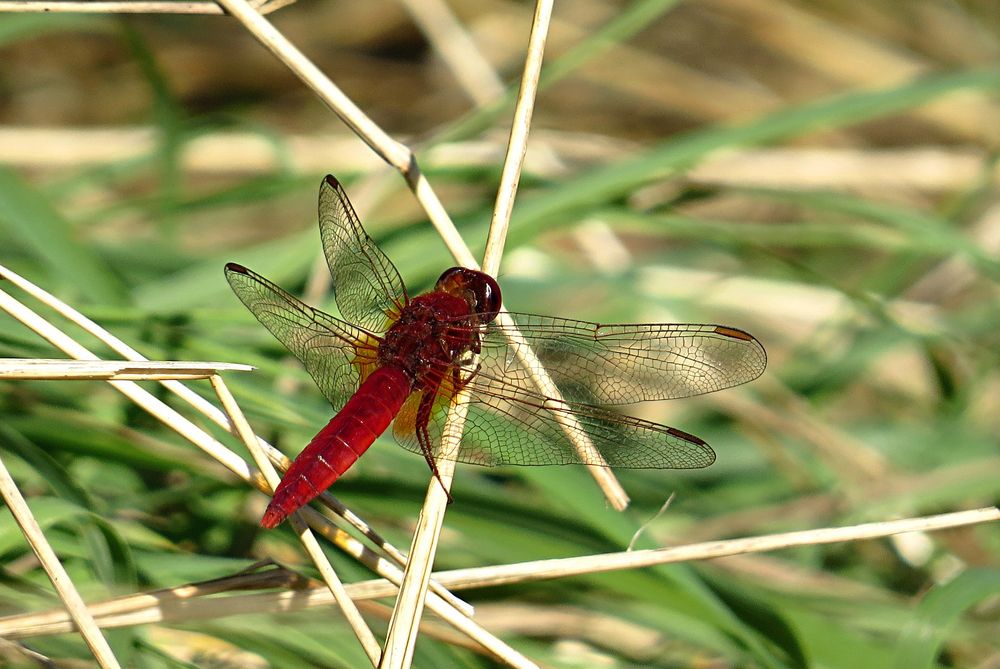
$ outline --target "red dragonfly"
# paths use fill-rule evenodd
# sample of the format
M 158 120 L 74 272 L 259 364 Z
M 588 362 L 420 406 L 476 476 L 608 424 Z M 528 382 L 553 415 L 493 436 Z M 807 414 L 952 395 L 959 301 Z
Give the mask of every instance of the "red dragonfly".
M 322 492 L 341 476 L 394 421 L 394 437 L 401 446 L 424 456 L 433 473 L 449 405 L 459 400 L 468 404 L 461 444 L 446 456 L 478 465 L 547 465 L 577 463 L 626 468 L 696 469 L 710 465 L 716 456 L 705 441 L 678 429 L 620 414 L 602 406 L 694 396 L 742 384 L 761 376 L 766 364 L 765 350 L 753 336 L 736 328 L 717 325 L 659 324 L 606 325 L 531 314 L 512 314 L 518 328 L 538 359 L 526 363 L 516 355 L 503 326 L 495 321 L 502 299 L 496 280 L 481 272 L 458 267 L 445 270 L 431 292 L 410 298 L 395 266 L 367 235 L 338 180 L 328 175 L 321 184 L 319 198 L 320 234 L 342 320 L 308 306 L 258 274 L 236 263 L 226 264 L 226 276 L 234 292 L 262 324 L 302 362 L 337 413 L 300 453 L 281 481 L 260 523 L 270 529 Z M 528 365 L 541 364 L 557 385 L 564 399 L 549 398 L 536 388 Z M 596 451 L 577 450 L 566 432 L 583 431 Z M 575 418 L 568 427 L 557 419 L 557 413 Z

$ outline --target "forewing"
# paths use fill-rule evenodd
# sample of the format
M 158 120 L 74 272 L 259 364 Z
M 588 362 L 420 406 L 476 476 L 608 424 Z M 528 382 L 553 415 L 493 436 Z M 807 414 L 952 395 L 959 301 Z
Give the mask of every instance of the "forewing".
M 556 383 L 566 401 L 590 404 L 609 405 L 687 397 L 712 392 L 744 383 L 759 377 L 766 366 L 766 354 L 760 343 L 748 333 L 727 326 L 678 324 L 626 324 L 608 325 L 526 314 L 511 314 L 541 365 Z M 539 364 L 521 362 L 506 333 L 507 327 L 499 323 L 490 323 L 483 334 L 480 362 L 485 373 L 500 379 L 519 392 L 535 392 L 530 372 Z
M 408 300 L 403 282 L 396 268 L 364 230 L 344 190 L 335 178 L 329 175 L 322 181 L 319 197 L 319 222 L 323 249 L 332 278 L 332 283 L 338 308 L 346 319 L 372 333 L 382 333 Z
M 229 263 L 226 267 L 226 277 L 236 295 L 265 327 L 300 360 L 335 410 L 339 411 L 359 386 L 360 380 L 374 368 L 377 340 L 360 329 L 305 304 L 268 280 L 240 265 Z

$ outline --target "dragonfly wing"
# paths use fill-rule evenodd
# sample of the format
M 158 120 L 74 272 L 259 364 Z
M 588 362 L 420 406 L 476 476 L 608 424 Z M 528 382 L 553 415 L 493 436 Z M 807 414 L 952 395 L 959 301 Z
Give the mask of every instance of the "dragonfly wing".
M 468 409 L 461 442 L 457 451 L 439 451 L 439 456 L 449 456 L 461 462 L 488 466 L 586 464 L 623 468 L 688 469 L 706 467 L 716 460 L 714 452 L 703 440 L 678 429 L 623 415 L 605 408 L 568 402 L 559 402 L 481 371 L 469 382 Z M 419 394 L 414 393 L 395 420 L 394 435 L 399 445 L 414 452 L 421 452 L 415 429 Z M 427 427 L 431 446 L 439 449 L 450 402 L 445 391 L 439 396 Z M 566 418 L 571 425 L 567 430 L 579 441 L 590 445 L 591 450 L 578 450 L 557 417 Z
M 520 358 L 507 336 L 510 325 L 495 322 L 483 327 L 478 369 L 468 382 L 467 417 L 460 446 L 449 455 L 460 461 L 484 465 L 541 465 L 578 463 L 627 468 L 689 469 L 708 466 L 716 459 L 713 451 L 704 441 L 681 430 L 620 414 L 602 405 L 684 397 L 711 392 L 750 381 L 762 373 L 766 364 L 765 350 L 755 338 L 740 330 L 721 325 L 643 324 L 609 325 L 514 313 L 518 329 L 537 359 Z M 426 431 L 433 447 L 439 445 L 449 406 L 455 396 L 452 369 L 443 365 L 437 377 L 442 379 Z M 403 447 L 419 453 L 417 399 L 411 398 L 397 419 L 395 437 Z M 562 393 L 562 400 L 547 397 L 536 388 L 531 376 L 543 366 Z
M 343 188 L 333 176 L 327 175 L 321 184 L 319 198 L 319 223 L 324 254 L 332 277 L 335 297 L 341 313 L 346 319 L 371 332 L 380 333 L 385 331 L 391 319 L 395 317 L 408 300 L 403 282 L 395 266 L 366 233 Z
M 377 339 L 360 329 L 305 304 L 268 280 L 240 265 L 229 263 L 225 269 L 226 277 L 236 295 L 265 327 L 300 360 L 333 407 L 339 411 L 357 389 L 361 379 L 371 372 L 376 362 Z
M 567 401 L 579 403 L 609 405 L 687 397 L 712 392 L 751 381 L 761 375 L 766 365 L 766 354 L 760 343 L 750 334 L 728 326 L 676 324 L 625 324 L 609 325 L 527 314 L 512 314 L 519 330 L 538 359 L 538 363 L 522 363 L 505 332 L 510 326 L 495 322 L 488 325 L 482 339 L 481 366 L 489 375 L 503 379 L 518 391 L 533 392 L 535 387 L 530 377 L 531 367 L 540 364 L 557 384 Z

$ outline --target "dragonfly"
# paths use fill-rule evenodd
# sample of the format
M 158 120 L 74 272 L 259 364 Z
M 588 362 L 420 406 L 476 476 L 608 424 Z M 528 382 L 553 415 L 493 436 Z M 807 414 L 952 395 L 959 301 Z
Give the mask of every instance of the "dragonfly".
M 436 463 L 442 457 L 484 466 L 584 464 L 622 468 L 693 469 L 712 465 L 716 454 L 705 441 L 682 430 L 618 413 L 614 405 L 694 396 L 736 386 L 760 377 L 766 366 L 766 351 L 755 337 L 735 327 L 710 324 L 602 324 L 541 315 L 511 313 L 512 319 L 497 319 L 503 301 L 497 281 L 486 273 L 461 267 L 447 268 L 430 291 L 411 298 L 395 266 L 365 231 L 341 184 L 328 174 L 319 186 L 319 229 L 340 318 L 315 309 L 241 264 L 227 263 L 224 274 L 236 295 L 258 321 L 300 360 L 336 413 L 294 460 L 277 487 L 260 523 L 271 529 L 320 494 L 346 472 L 392 423 L 395 440 L 405 449 L 423 455 L 433 475 L 440 479 Z M 466 415 L 461 440 L 447 448 L 441 441 L 450 406 L 463 403 Z M 555 384 L 559 395 L 540 392 L 536 379 L 542 369 Z M 534 355 L 522 355 L 525 343 Z

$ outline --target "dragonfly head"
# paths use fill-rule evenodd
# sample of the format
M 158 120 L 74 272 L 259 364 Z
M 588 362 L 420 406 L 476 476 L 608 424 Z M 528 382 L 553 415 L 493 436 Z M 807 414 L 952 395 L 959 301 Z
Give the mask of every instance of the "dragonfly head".
M 479 314 L 479 323 L 487 323 L 492 321 L 496 316 L 500 308 L 502 300 L 500 289 L 494 278 L 487 274 L 479 271 L 460 267 L 454 267 L 445 271 L 438 280 L 435 289 L 461 298 L 468 302 L 473 313 Z

